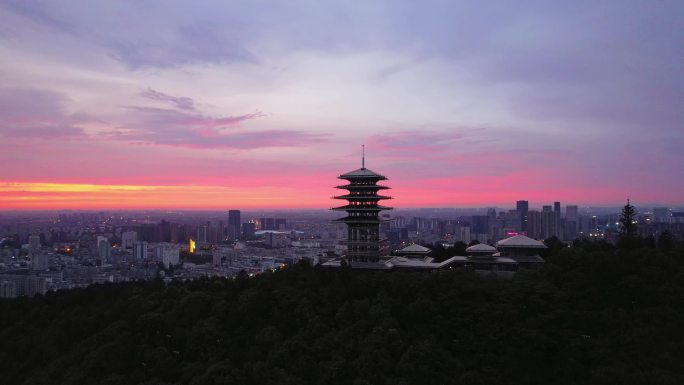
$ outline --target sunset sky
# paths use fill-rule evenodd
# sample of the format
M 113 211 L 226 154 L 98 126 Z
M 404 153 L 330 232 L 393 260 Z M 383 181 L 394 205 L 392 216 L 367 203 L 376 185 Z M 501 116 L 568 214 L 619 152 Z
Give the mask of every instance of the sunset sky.
M 684 205 L 684 1 L 670 1 L 254 1 L 0 1 L 0 209 L 50 209 L 161 208 L 194 209 L 332 207 L 337 175 L 361 167 L 361 144 L 366 144 L 366 167 L 387 176 L 394 207 L 450 207 L 513 206 L 516 200 L 527 199 L 534 208 L 559 199 L 564 204 L 619 205 L 628 197 L 638 204 Z

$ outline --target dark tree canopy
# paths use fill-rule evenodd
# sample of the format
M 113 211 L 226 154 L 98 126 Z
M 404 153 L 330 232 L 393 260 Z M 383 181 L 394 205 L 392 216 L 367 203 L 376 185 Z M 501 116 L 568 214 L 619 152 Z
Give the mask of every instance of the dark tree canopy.
M 441 243 L 437 243 L 429 246 L 432 250 L 429 256 L 433 257 L 436 262 L 441 262 L 454 256 L 461 256 L 465 255 L 465 251 L 468 245 L 461 241 L 457 241 L 453 246 L 449 247 L 444 247 Z
M 658 247 L 662 250 L 666 252 L 670 251 L 674 248 L 675 244 L 674 238 L 672 233 L 670 231 L 666 230 L 665 229 L 660 235 L 658 239 Z
M 684 308 L 681 303 L 684 286 L 684 245 L 673 240 L 672 250 L 616 248 L 606 243 L 583 240 L 557 249 L 541 270 L 519 272 L 509 281 L 465 271 L 451 270 L 436 272 L 383 272 L 314 268 L 303 264 L 253 278 L 243 274 L 234 279 L 204 279 L 166 284 L 160 281 L 97 285 L 34 298 L 0 301 L 0 383 L 11 384 L 397 384 L 684 384 L 684 327 Z

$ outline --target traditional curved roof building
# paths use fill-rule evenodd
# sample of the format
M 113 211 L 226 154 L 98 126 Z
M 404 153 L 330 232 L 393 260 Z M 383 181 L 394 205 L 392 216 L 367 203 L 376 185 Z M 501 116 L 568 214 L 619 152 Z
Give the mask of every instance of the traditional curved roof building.
M 542 242 L 528 237 L 524 235 L 517 235 L 512 237 L 501 240 L 496 243 L 496 247 L 500 252 L 501 256 L 513 258 L 521 267 L 537 267 L 544 263 L 543 259 L 539 254 L 548 247 Z
M 391 197 L 378 194 L 379 191 L 389 189 L 389 187 L 376 184 L 382 180 L 388 179 L 384 176 L 365 168 L 365 156 L 363 156 L 361 168 L 338 176 L 338 178 L 348 181 L 348 184 L 337 186 L 335 188 L 349 190 L 346 194 L 334 197 L 335 199 L 346 200 L 348 204 L 331 209 L 338 211 L 346 211 L 347 216 L 336 220 L 346 224 L 348 231 L 347 238 L 344 242 L 347 246 L 346 258 L 348 262 L 379 262 L 382 255 L 386 254 L 387 249 L 386 240 L 380 238 L 380 223 L 388 220 L 379 217 L 380 211 L 392 209 L 378 204 L 382 200 L 391 199 Z
M 509 248 L 526 249 L 546 249 L 547 247 L 543 242 L 533 239 L 524 235 L 517 235 L 498 241 L 496 244 L 499 249 L 504 248 L 511 249 Z
M 432 250 L 426 247 L 416 244 L 412 244 L 394 252 L 394 255 L 403 257 L 424 259 L 426 257 L 430 254 Z
M 490 256 L 497 252 L 496 248 L 487 244 L 481 243 L 477 244 L 469 247 L 465 249 L 466 253 L 470 255 L 490 255 Z

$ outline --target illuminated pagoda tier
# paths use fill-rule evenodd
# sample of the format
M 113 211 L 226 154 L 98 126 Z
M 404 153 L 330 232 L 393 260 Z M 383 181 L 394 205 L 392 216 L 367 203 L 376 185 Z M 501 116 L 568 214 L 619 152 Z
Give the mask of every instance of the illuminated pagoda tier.
M 365 159 L 362 157 L 362 168 L 338 176 L 338 178 L 348 181 L 347 185 L 336 186 L 336 188 L 348 190 L 347 194 L 333 197 L 337 199 L 346 200 L 348 204 L 331 209 L 338 211 L 346 211 L 347 216 L 336 220 L 347 225 L 348 233 L 347 238 L 344 242 L 347 246 L 347 253 L 346 258 L 348 262 L 379 262 L 381 256 L 387 252 L 386 239 L 380 239 L 380 223 L 388 220 L 379 217 L 379 213 L 384 210 L 390 210 L 390 207 L 382 206 L 378 204 L 380 200 L 391 199 L 391 197 L 377 194 L 379 190 L 390 189 L 386 186 L 376 184 L 380 181 L 388 178 L 365 168 Z

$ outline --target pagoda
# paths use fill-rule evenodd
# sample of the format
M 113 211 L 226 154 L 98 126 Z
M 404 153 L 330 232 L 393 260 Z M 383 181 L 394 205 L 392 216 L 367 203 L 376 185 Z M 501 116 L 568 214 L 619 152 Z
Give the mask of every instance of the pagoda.
M 337 211 L 346 211 L 347 216 L 336 221 L 347 224 L 347 238 L 344 242 L 347 246 L 346 260 L 351 263 L 368 262 L 379 262 L 381 256 L 385 254 L 387 248 L 385 239 L 380 239 L 380 223 L 388 221 L 379 217 L 379 213 L 384 210 L 388 210 L 392 208 L 379 205 L 379 200 L 391 199 L 391 197 L 377 194 L 379 190 L 385 190 L 389 187 L 376 184 L 382 180 L 388 179 L 384 176 L 365 168 L 365 150 L 361 168 L 338 176 L 339 179 L 347 180 L 348 184 L 335 187 L 349 191 L 344 195 L 334 196 L 334 199 L 347 200 L 347 204 L 331 209 Z

